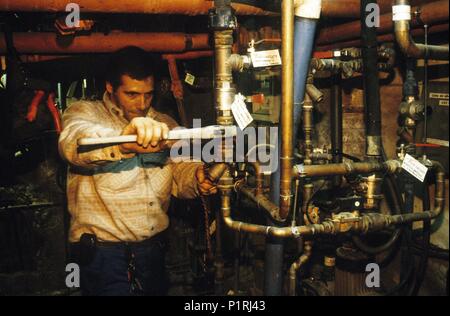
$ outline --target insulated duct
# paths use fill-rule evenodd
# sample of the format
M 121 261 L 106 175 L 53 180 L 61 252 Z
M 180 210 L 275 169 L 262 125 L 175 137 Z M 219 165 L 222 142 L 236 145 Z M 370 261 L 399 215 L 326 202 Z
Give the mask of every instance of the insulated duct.
M 209 38 L 208 34 L 161 33 L 137 33 L 113 32 L 107 35 L 100 33 L 93 33 L 89 35 L 82 35 L 73 37 L 60 37 L 53 33 L 42 33 L 29 32 L 25 33 L 13 33 L 13 42 L 19 54 L 71 54 L 94 53 L 109 53 L 131 45 L 136 46 L 150 52 L 182 52 L 190 50 L 201 50 L 210 49 Z M 0 53 L 5 53 L 6 49 L 6 44 L 3 39 L 3 34 L 0 33 Z

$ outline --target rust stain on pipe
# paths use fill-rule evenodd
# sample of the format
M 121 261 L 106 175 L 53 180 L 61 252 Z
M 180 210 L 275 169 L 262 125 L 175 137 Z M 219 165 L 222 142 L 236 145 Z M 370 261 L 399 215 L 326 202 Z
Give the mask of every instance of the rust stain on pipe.
M 122 48 L 131 45 L 137 46 L 147 51 L 156 52 L 183 52 L 189 50 L 201 50 L 210 48 L 208 34 L 161 33 L 134 33 L 114 32 L 107 35 L 99 33 L 95 33 L 85 36 L 77 36 L 73 38 L 62 38 L 53 33 L 33 33 L 14 33 L 13 37 L 15 48 L 22 54 L 71 54 L 94 53 L 108 53 Z M 0 34 L 0 53 L 6 52 L 6 46 L 3 34 Z
M 317 45 L 324 45 L 359 38 L 361 31 L 361 22 L 358 21 L 348 23 L 322 29 L 319 34 L 317 41 Z M 411 12 L 421 11 L 420 18 L 425 24 L 431 25 L 448 21 L 449 15 L 449 1 L 445 0 L 431 2 L 420 7 L 414 7 Z M 377 29 L 378 34 L 384 34 L 394 30 L 394 23 L 392 20 L 392 13 L 388 13 L 380 16 L 380 25 Z M 412 27 L 418 27 L 419 25 L 417 21 L 413 21 Z
M 213 6 L 215 2 L 204 0 L 124 0 L 119 1 L 103 0 L 79 0 L 75 1 L 80 7 L 82 13 L 134 13 L 157 14 L 203 15 L 206 15 Z M 8 0 L 0 2 L 0 11 L 48 12 L 65 12 L 66 6 L 71 1 L 63 0 L 54 0 L 50 1 L 38 0 Z M 238 15 L 275 15 L 275 13 L 263 10 L 253 6 L 242 4 L 233 3 L 232 6 Z

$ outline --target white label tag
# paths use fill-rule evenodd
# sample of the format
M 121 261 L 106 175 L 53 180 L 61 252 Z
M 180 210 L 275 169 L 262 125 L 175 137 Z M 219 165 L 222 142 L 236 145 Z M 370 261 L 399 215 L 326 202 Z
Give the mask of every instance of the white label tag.
M 404 159 L 403 161 L 402 168 L 420 181 L 423 182 L 428 171 L 427 167 L 422 164 L 409 154 L 406 154 Z
M 185 82 L 188 84 L 192 86 L 194 84 L 195 80 L 195 76 L 191 75 L 193 74 L 187 73 L 186 72 Z
M 398 21 L 411 20 L 411 6 L 407 5 L 395 5 L 392 7 L 393 13 L 393 21 Z
M 444 106 L 449 107 L 449 100 L 440 100 L 439 102 L 439 106 Z
M 237 94 L 233 103 L 231 106 L 231 109 L 234 117 L 237 123 L 241 130 L 244 130 L 253 120 L 253 118 L 247 109 L 246 105 L 244 101 L 245 97 L 240 94 Z
M 279 52 L 279 50 L 266 50 L 268 51 L 263 51 L 255 52 L 251 53 L 251 57 L 253 65 L 256 68 L 261 67 L 278 66 L 282 64 L 281 59 Z
M 449 94 L 447 93 L 430 93 L 429 96 L 431 99 L 440 99 L 449 100 Z

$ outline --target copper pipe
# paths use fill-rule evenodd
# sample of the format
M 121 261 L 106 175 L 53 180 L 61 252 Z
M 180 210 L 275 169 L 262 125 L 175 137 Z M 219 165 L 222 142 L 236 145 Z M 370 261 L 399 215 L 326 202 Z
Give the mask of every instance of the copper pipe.
M 295 261 L 294 261 L 290 267 L 289 272 L 289 294 L 290 296 L 294 296 L 296 295 L 297 271 L 307 262 L 308 262 L 312 254 L 312 241 L 306 241 L 304 245 L 304 251 L 302 255 Z
M 347 162 L 339 164 L 311 165 L 298 165 L 293 168 L 293 173 L 295 177 L 313 177 L 334 176 L 339 175 L 360 174 L 364 174 L 383 171 L 385 172 L 394 173 L 398 171 L 401 165 L 399 161 L 394 160 L 390 160 L 385 162 Z
M 361 46 L 361 39 L 356 40 L 340 42 L 328 45 L 318 46 L 316 50 L 325 52 L 327 51 L 345 48 L 352 47 L 357 47 Z M 449 24 L 447 23 L 445 24 L 440 24 L 431 26 L 428 30 L 428 34 L 434 34 L 449 31 Z M 385 34 L 377 36 L 377 40 L 379 43 L 386 42 L 393 42 L 396 40 L 394 34 Z M 412 36 L 420 36 L 424 35 L 424 28 L 418 28 L 410 31 Z
M 396 40 L 400 48 L 405 55 L 409 57 L 413 57 L 418 59 L 422 58 L 426 58 L 438 60 L 449 60 L 449 47 L 445 46 L 427 45 L 415 43 L 410 33 L 410 22 L 407 18 L 403 20 L 395 21 L 395 32 Z M 396 5 L 409 5 L 409 0 L 396 0 Z M 448 20 L 448 15 L 449 1 L 445 1 L 447 5 L 446 11 Z M 445 10 L 445 7 L 441 7 L 441 10 Z
M 214 31 L 215 59 L 215 101 L 217 117 L 217 124 L 222 125 L 232 125 L 234 121 L 231 109 L 231 106 L 234 101 L 236 91 L 233 84 L 232 69 L 228 61 L 232 53 L 233 37 L 233 30 Z
M 255 161 L 256 162 L 245 162 L 248 164 L 252 166 L 254 170 L 256 179 L 256 189 L 255 193 L 256 195 L 260 195 L 263 194 L 263 191 L 264 175 L 262 171 L 262 168 L 259 162 Z
M 281 136 L 281 145 L 280 166 L 281 170 L 280 191 L 280 218 L 286 218 L 290 210 L 292 198 L 291 188 L 292 182 L 293 150 L 293 134 L 294 128 L 293 124 L 294 102 L 293 98 L 294 90 L 294 84 L 293 80 L 294 74 L 294 58 L 293 54 L 294 48 L 294 6 L 293 0 L 283 0 L 282 3 L 282 96 L 281 123 L 284 132 Z
M 156 14 L 202 15 L 206 15 L 210 9 L 214 6 L 214 1 L 200 0 L 173 0 L 169 1 L 165 0 L 147 0 L 143 1 L 139 0 L 105 1 L 91 0 L 77 0 L 76 2 L 80 7 L 82 13 L 133 13 Z M 65 12 L 67 4 L 71 1 L 63 0 L 54 0 L 50 1 L 38 0 L 5 0 L 0 2 L 0 11 L 11 11 L 15 12 L 19 11 L 30 12 Z M 275 15 L 275 13 L 262 10 L 262 9 L 248 5 L 233 3 L 232 6 L 238 15 Z
M 357 21 L 322 29 L 319 34 L 317 41 L 317 45 L 324 45 L 359 38 L 361 31 L 361 25 L 360 21 Z M 427 25 L 431 25 L 444 22 L 448 22 L 449 14 L 449 1 L 445 0 L 443 0 L 425 4 L 419 8 L 420 7 L 413 7 L 412 12 L 421 11 L 420 20 Z M 392 13 L 388 13 L 380 16 L 380 27 L 377 28 L 377 34 L 383 34 L 388 33 L 394 29 L 394 23 L 392 20 Z M 418 21 L 414 21 L 413 26 L 417 27 L 422 25 Z
M 84 36 L 77 36 L 73 38 L 62 38 L 53 33 L 13 33 L 14 46 L 20 54 L 71 54 L 94 53 L 107 53 L 112 52 L 124 47 L 132 45 L 137 46 L 147 51 L 156 52 L 183 52 L 189 50 L 201 50 L 210 48 L 208 34 L 161 33 L 135 33 L 113 32 L 107 35 L 96 33 Z M 0 34 L 0 53 L 6 53 L 6 46 L 3 34 Z
M 211 50 L 207 50 L 205 51 L 189 51 L 184 53 L 170 54 L 164 54 L 163 53 L 162 58 L 167 60 L 171 59 L 180 60 L 189 60 L 206 57 L 213 57 L 215 53 Z
M 268 212 L 271 217 L 275 219 L 280 220 L 280 218 L 278 218 L 279 214 L 279 207 L 270 201 L 265 195 L 261 194 L 257 195 L 255 191 L 247 187 L 243 186 L 242 186 L 238 188 L 239 192 L 241 193 L 245 196 L 250 199 L 256 204 L 258 208 L 261 208 Z
M 80 5 L 82 12 L 89 13 L 130 13 L 163 14 L 198 15 L 206 15 L 213 6 L 213 1 L 201 0 L 193 0 L 189 1 L 181 0 L 174 0 L 170 1 L 162 0 L 149 0 L 145 1 L 131 0 L 116 1 L 78 0 L 76 3 Z M 48 1 L 38 0 L 5 0 L 0 3 L 0 11 L 19 12 L 17 11 L 30 12 L 64 12 L 69 1 L 57 0 Z M 348 18 L 352 17 L 357 18 L 360 14 L 359 10 L 360 0 L 322 0 L 322 15 L 329 17 L 333 17 Z M 248 5 L 236 3 L 232 3 L 232 7 L 236 10 L 236 15 L 266 15 L 270 16 L 277 15 L 277 13 L 263 10 L 259 8 Z M 390 8 L 391 0 L 379 0 L 380 9 L 382 13 L 388 12 Z M 414 5 L 427 2 L 429 0 L 413 0 Z
M 368 213 L 362 216 L 354 213 L 340 213 L 330 219 L 327 219 L 320 224 L 312 224 L 300 226 L 286 227 L 279 227 L 259 225 L 233 220 L 231 216 L 231 203 L 232 181 L 231 177 L 224 176 L 221 180 L 228 178 L 228 186 L 225 185 L 221 187 L 222 201 L 221 209 L 223 218 L 225 223 L 230 229 L 280 238 L 300 238 L 301 236 L 321 234 L 329 234 L 333 235 L 350 232 L 365 233 L 376 231 L 402 224 L 418 221 L 429 220 L 437 217 L 441 214 L 445 207 L 445 172 L 443 167 L 438 163 L 434 161 L 433 166 L 436 173 L 436 183 L 435 208 L 429 211 L 417 213 L 398 215 L 386 215 L 378 213 Z
M 305 93 L 305 96 L 302 108 L 303 118 L 304 143 L 305 145 L 305 154 L 304 165 L 312 165 L 312 159 L 311 157 L 313 149 L 312 142 L 312 134 L 314 125 L 313 124 L 313 103 L 308 93 Z
M 420 221 L 429 221 L 439 216 L 444 211 L 445 207 L 445 170 L 439 162 L 433 162 L 433 168 L 436 174 L 435 195 L 435 202 L 434 209 L 422 212 L 413 213 L 398 215 L 385 215 L 377 213 L 369 213 L 361 219 L 360 227 L 357 229 L 364 233 L 371 231 L 378 231 L 388 227 Z

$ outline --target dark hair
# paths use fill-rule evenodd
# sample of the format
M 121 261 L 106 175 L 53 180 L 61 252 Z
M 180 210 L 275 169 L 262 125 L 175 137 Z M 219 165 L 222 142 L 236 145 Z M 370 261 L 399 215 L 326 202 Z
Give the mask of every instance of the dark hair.
M 136 80 L 142 80 L 155 75 L 155 69 L 157 60 L 155 54 L 150 54 L 140 48 L 133 46 L 128 46 L 115 52 L 110 56 L 105 75 L 106 82 L 109 82 L 116 90 L 121 84 L 121 75 L 127 75 Z

